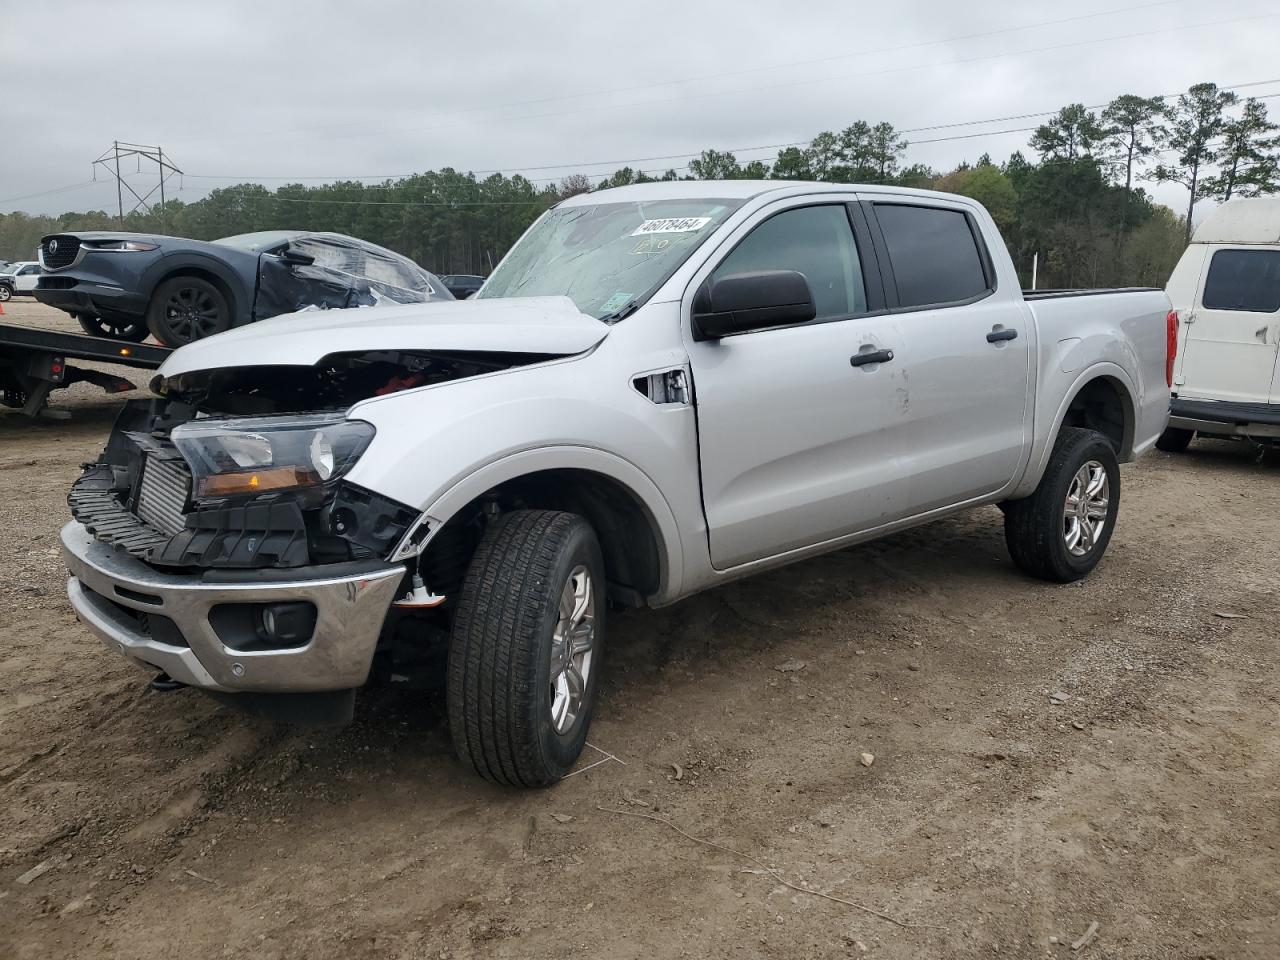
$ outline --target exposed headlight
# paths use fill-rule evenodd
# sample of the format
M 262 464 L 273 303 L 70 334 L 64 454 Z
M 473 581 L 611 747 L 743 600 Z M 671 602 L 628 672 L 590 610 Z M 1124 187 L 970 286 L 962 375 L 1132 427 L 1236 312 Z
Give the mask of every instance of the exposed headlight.
M 115 241 L 91 242 L 84 244 L 93 250 L 131 252 L 146 252 L 158 249 L 158 244 L 148 242 L 132 240 L 121 240 Z
M 330 414 L 220 420 L 206 419 L 187 422 L 174 428 L 170 437 L 191 468 L 196 499 L 256 494 L 322 486 L 344 475 L 355 463 L 374 437 L 375 429 L 370 423 Z

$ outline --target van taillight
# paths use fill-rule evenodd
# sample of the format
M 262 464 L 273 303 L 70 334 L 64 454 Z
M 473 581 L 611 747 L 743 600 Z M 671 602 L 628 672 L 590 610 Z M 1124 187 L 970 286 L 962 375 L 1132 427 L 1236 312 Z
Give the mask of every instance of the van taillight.
M 1174 366 L 1177 352 L 1178 322 L 1178 313 L 1172 309 L 1167 315 L 1166 378 L 1167 386 L 1172 387 Z

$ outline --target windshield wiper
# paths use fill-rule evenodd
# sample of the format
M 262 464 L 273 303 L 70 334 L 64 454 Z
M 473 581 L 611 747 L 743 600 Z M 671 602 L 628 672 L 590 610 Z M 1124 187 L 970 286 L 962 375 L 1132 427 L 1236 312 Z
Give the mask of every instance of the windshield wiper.
M 628 317 L 639 309 L 640 304 L 638 299 L 633 298 L 619 309 L 603 316 L 598 319 L 607 324 L 614 324 Z

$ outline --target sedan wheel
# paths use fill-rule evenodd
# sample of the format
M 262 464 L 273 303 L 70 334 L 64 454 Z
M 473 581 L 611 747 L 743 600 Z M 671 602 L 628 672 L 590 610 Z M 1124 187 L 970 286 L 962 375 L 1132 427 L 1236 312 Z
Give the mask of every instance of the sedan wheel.
M 150 333 L 146 324 L 140 320 L 111 319 L 78 313 L 76 318 L 83 330 L 90 335 L 128 342 L 139 343 L 145 340 Z
M 175 347 L 225 331 L 231 327 L 231 313 L 227 298 L 215 285 L 199 277 L 188 276 L 173 278 L 161 284 L 154 293 L 148 312 L 147 322 L 151 333 L 165 346 Z

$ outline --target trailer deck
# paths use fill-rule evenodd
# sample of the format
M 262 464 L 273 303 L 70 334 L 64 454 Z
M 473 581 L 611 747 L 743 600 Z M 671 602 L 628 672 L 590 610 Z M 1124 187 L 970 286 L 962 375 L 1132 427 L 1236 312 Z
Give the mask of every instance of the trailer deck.
M 141 369 L 157 369 L 172 352 L 170 348 L 154 345 L 129 343 L 91 336 L 64 333 L 9 324 L 0 324 L 0 400 L 7 406 L 18 409 L 28 416 L 68 416 L 64 412 L 48 410 L 47 403 L 51 391 L 82 381 L 96 384 L 108 392 L 122 392 L 136 388 L 132 381 L 101 371 L 72 365 L 69 361 L 77 360 L 107 363 Z

